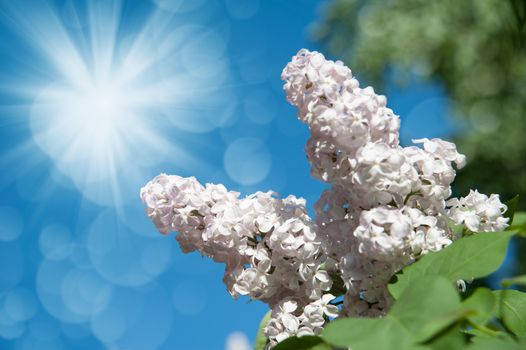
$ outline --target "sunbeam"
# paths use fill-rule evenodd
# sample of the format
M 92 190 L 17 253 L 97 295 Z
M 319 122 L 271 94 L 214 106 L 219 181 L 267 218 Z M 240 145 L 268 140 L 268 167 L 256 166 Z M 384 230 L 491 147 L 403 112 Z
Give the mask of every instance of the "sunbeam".
M 30 106 L 29 123 L 33 141 L 54 163 L 60 172 L 71 180 L 86 198 L 100 204 L 118 206 L 136 195 L 136 189 L 145 177 L 144 172 L 169 154 L 178 160 L 177 167 L 186 168 L 197 161 L 177 143 L 177 131 L 172 130 L 168 140 L 167 131 L 174 128 L 194 132 L 207 131 L 224 123 L 232 109 L 225 88 L 228 77 L 228 62 L 223 53 L 225 41 L 220 34 L 208 28 L 175 20 L 176 14 L 152 8 L 136 31 L 124 30 L 120 18 L 123 10 L 120 1 L 89 1 L 83 18 L 75 9 L 69 11 L 76 26 L 67 25 L 61 13 L 48 2 L 40 3 L 30 11 L 26 11 L 24 2 L 5 5 L 4 17 L 11 22 L 11 27 L 26 43 L 44 65 L 37 68 L 39 72 L 34 78 L 1 89 L 26 97 Z M 228 111 L 211 115 L 211 103 L 216 111 Z M 226 98 L 217 98 L 220 89 Z

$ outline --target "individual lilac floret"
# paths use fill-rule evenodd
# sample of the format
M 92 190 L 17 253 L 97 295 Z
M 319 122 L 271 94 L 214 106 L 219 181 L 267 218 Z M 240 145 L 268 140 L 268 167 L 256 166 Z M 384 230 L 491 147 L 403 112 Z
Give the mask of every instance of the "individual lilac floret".
M 459 199 L 453 198 L 448 201 L 448 205 L 451 207 L 448 212 L 449 217 L 457 224 L 464 224 L 471 232 L 488 232 L 501 231 L 507 228 L 509 219 L 503 216 L 507 209 L 507 206 L 501 202 L 498 194 L 492 194 L 489 196 L 480 193 L 476 190 L 471 190 L 468 195 Z

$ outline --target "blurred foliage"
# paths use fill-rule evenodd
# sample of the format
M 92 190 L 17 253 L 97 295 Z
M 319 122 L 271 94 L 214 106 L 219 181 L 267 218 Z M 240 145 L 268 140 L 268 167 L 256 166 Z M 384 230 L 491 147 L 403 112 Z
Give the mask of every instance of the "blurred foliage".
M 459 173 L 455 184 L 457 194 L 466 195 L 471 187 L 486 193 L 499 193 L 505 201 L 519 192 L 526 199 L 526 0 L 443 0 L 437 1 L 415 0 L 369 1 L 350 0 L 329 1 L 320 21 L 314 28 L 315 39 L 321 42 L 330 53 L 345 61 L 359 75 L 381 89 L 387 71 L 394 72 L 396 80 L 403 82 L 414 76 L 441 82 L 452 100 L 455 115 L 462 119 L 459 134 L 454 138 L 459 150 L 468 156 L 468 166 Z M 526 208 L 524 199 L 519 207 Z

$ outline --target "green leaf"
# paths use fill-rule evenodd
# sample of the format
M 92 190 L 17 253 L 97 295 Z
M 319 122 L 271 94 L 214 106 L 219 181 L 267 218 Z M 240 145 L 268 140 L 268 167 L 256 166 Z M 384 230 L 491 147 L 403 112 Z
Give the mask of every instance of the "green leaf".
M 526 275 L 523 275 L 515 277 L 509 279 L 505 279 L 501 282 L 502 286 L 506 288 L 511 286 L 514 285 L 521 285 L 526 286 Z
M 515 212 L 519 202 L 519 195 L 516 195 L 516 196 L 506 202 L 505 205 L 507 206 L 507 210 L 504 214 L 504 217 L 510 218 L 508 223 L 511 227 L 512 222 L 513 224 L 514 216 Z
M 463 308 L 456 290 L 449 280 L 440 276 L 425 276 L 414 280 L 410 287 L 406 289 L 395 303 L 388 315 L 382 318 L 373 319 L 369 318 L 353 318 L 341 319 L 331 322 L 322 333 L 322 337 L 329 343 L 341 347 L 350 347 L 354 350 L 369 349 L 414 349 L 420 342 L 430 339 L 468 315 L 470 311 Z
M 492 337 L 476 337 L 472 341 L 474 343 L 467 347 L 468 350 L 493 350 L 497 349 L 504 350 L 524 350 L 524 344 L 517 343 L 511 339 L 507 339 Z
M 426 344 L 434 350 L 441 350 L 462 349 L 466 346 L 467 340 L 467 336 L 461 332 L 460 325 L 458 324 L 454 324 L 428 341 Z
M 394 280 L 389 286 L 389 290 L 395 299 L 399 297 L 404 290 L 416 279 L 422 276 L 439 275 L 445 277 L 452 283 L 460 279 L 469 280 L 486 276 L 498 269 L 504 259 L 509 240 L 513 236 L 514 232 L 505 231 L 507 232 L 495 232 L 481 233 L 466 237 L 461 238 L 454 242 L 449 246 L 438 252 L 429 253 L 413 264 L 405 268 L 395 276 Z
M 507 289 L 509 290 L 501 290 L 493 292 L 497 300 L 497 314 L 507 328 L 512 332 L 518 336 L 526 336 L 526 293 Z
M 300 337 L 291 337 L 279 343 L 273 350 L 331 350 L 330 346 L 326 343 L 324 341 L 321 337 L 317 336 L 304 336 Z
M 333 345 L 344 348 L 350 347 L 354 350 L 367 350 L 374 349 L 391 350 L 405 349 L 410 348 L 413 341 L 412 336 L 404 327 L 391 318 L 342 318 L 329 323 L 322 332 L 322 336 L 324 340 Z
M 462 236 L 463 230 L 464 232 L 465 226 L 462 224 L 456 224 L 453 220 L 449 219 L 448 220 L 448 226 L 455 236 Z
M 513 223 L 507 230 L 516 231 L 521 235 L 526 237 L 526 212 L 516 212 L 514 216 Z
M 271 311 L 269 310 L 263 317 L 260 323 L 258 331 L 256 338 L 255 346 L 255 350 L 264 350 L 268 340 L 266 336 L 264 334 L 264 329 L 267 323 L 271 316 Z
M 474 293 L 470 297 L 463 301 L 462 305 L 467 309 L 473 310 L 473 313 L 468 316 L 468 319 L 472 322 L 482 325 L 484 325 L 493 318 L 497 310 L 496 306 L 496 302 L 495 298 L 490 289 L 483 287 L 481 287 L 476 289 Z
M 388 317 L 393 318 L 412 334 L 416 342 L 421 342 L 433 336 L 467 314 L 466 310 L 462 310 L 459 296 L 453 284 L 446 278 L 439 276 L 425 276 L 416 280 L 402 293 L 389 312 Z
M 466 318 L 474 312 L 469 309 L 460 308 L 460 309 L 438 316 L 434 317 L 426 322 L 419 334 L 422 340 L 427 342 L 440 334 L 453 325 Z M 455 329 L 460 332 L 460 327 Z

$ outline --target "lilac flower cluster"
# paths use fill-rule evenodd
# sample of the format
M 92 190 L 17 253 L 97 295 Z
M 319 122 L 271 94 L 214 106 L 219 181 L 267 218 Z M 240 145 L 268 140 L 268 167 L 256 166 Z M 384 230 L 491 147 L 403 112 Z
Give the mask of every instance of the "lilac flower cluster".
M 201 184 L 194 178 L 158 175 L 141 190 L 141 197 L 147 207 L 147 213 L 162 233 L 178 232 L 177 239 L 184 252 L 196 251 L 226 265 L 224 281 L 232 296 L 244 295 L 267 303 L 273 311 L 265 330 L 270 347 L 292 335 L 318 334 L 329 319 L 344 315 L 376 317 L 386 313 L 392 301 L 387 289 L 387 283 L 394 273 L 427 253 L 440 250 L 459 237 L 447 226 L 451 222 L 463 225 L 470 232 L 501 231 L 507 227 L 507 219 L 502 216 L 507 209 L 497 195 L 486 196 L 473 190 L 464 198 L 451 198 L 451 185 L 458 169 L 465 165 L 465 156 L 458 153 L 454 144 L 440 139 L 414 140 L 414 146 L 401 147 L 399 143 L 400 119 L 386 105 L 386 97 L 376 94 L 371 87 L 362 88 L 344 63 L 327 60 L 321 53 L 301 50 L 283 70 L 282 77 L 288 101 L 298 108 L 298 118 L 308 125 L 311 135 L 306 147 L 312 175 L 331 185 L 314 206 L 317 217 L 313 221 L 307 214 L 305 200 L 291 196 L 281 199 L 271 192 L 261 192 L 239 199 L 239 193 L 228 191 L 221 185 Z M 343 305 L 337 308 L 334 294 L 343 294 Z
M 332 185 L 315 205 L 317 227 L 329 258 L 333 259 L 346 288 L 343 314 L 358 316 L 379 316 L 388 311 L 391 301 L 386 284 L 394 273 L 426 253 L 439 250 L 451 243 L 456 237 L 448 226 L 449 220 L 464 225 L 473 232 L 498 231 L 507 228 L 507 220 L 502 216 L 507 207 L 501 203 L 497 195 L 486 196 L 473 192 L 465 198 L 451 200 L 451 186 L 457 170 L 465 165 L 465 156 L 458 153 L 454 144 L 440 139 L 426 139 L 414 140 L 414 146 L 400 147 L 399 140 L 400 119 L 386 105 L 386 98 L 375 94 L 371 87 L 361 88 L 349 69 L 340 62 L 327 61 L 321 53 L 301 50 L 285 68 L 282 74 L 288 101 L 298 108 L 298 118 L 309 126 L 311 136 L 306 147 L 312 175 Z
M 316 232 L 316 226 L 307 215 L 304 200 L 291 196 L 281 199 L 271 192 L 259 192 L 241 199 L 239 193 L 226 190 L 224 186 L 208 184 L 203 187 L 194 177 L 184 178 L 178 176 L 161 174 L 148 183 L 141 191 L 141 196 L 147 207 L 147 213 L 161 233 L 178 232 L 176 238 L 184 252 L 196 251 L 226 265 L 224 281 L 230 294 L 235 298 L 241 295 L 265 302 L 273 308 L 276 315 L 268 327 L 268 333 L 274 343 L 291 335 L 300 334 L 315 334 L 325 322 L 324 316 L 336 316 L 338 311 L 336 307 L 328 304 L 334 297 L 328 293 L 332 285 L 332 278 L 324 267 L 326 256 L 323 244 Z

